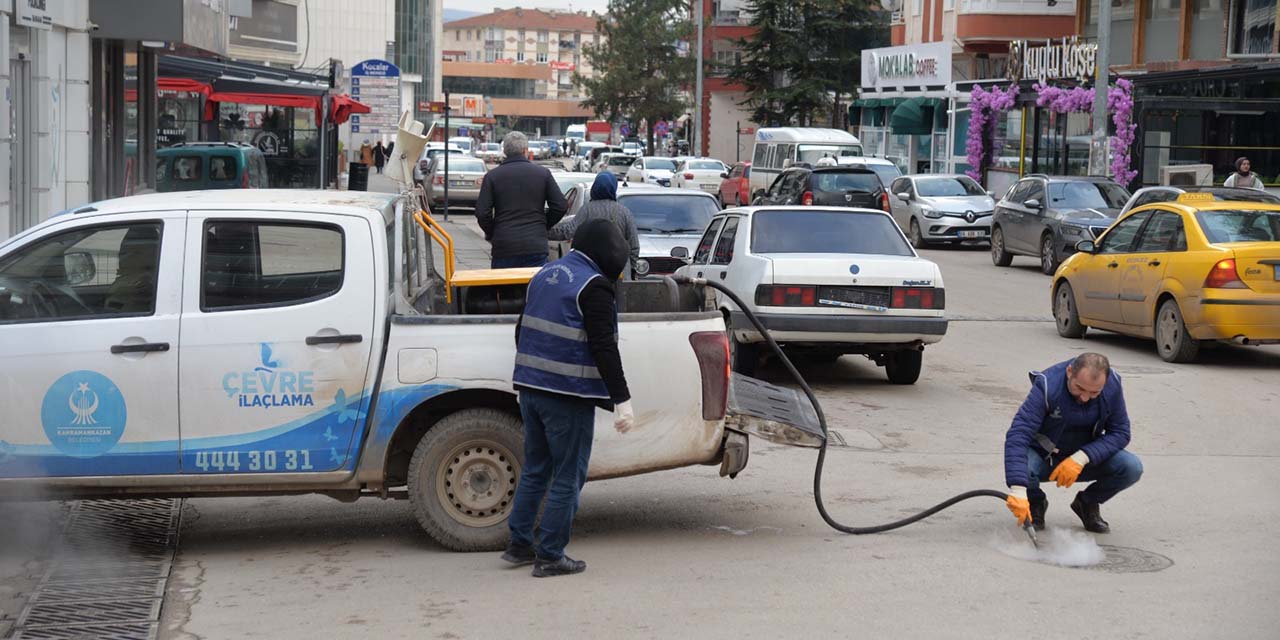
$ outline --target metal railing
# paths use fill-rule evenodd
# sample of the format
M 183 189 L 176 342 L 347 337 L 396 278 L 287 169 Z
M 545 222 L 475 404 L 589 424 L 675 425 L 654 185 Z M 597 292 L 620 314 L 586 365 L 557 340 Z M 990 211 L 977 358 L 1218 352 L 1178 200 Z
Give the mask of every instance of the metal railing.
M 414 221 L 436 242 L 440 244 L 445 253 L 444 257 L 445 275 L 445 292 L 446 302 L 451 304 L 452 284 L 455 271 L 455 252 L 453 240 L 450 234 L 424 210 L 419 210 L 414 216 Z

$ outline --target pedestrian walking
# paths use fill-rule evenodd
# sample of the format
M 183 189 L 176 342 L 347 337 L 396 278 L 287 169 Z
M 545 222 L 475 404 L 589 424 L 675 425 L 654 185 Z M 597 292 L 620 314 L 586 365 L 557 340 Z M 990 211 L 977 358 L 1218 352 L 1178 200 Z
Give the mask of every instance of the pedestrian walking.
M 373 148 L 368 139 L 365 139 L 360 148 L 360 161 L 367 166 L 371 166 L 373 163 Z
M 603 219 L 615 224 L 629 245 L 629 258 L 624 277 L 631 278 L 639 258 L 639 239 L 634 217 L 626 207 L 617 200 L 618 181 L 613 173 L 606 171 L 597 175 L 590 192 L 590 200 L 577 214 L 556 224 L 548 233 L 549 239 L 561 241 L 572 239 L 577 229 L 589 220 Z
M 1130 425 L 1119 375 L 1111 369 L 1107 357 L 1096 353 L 1083 353 L 1074 359 L 1054 365 L 1042 372 L 1030 372 L 1032 389 L 1016 414 L 1007 433 L 1004 448 L 1006 482 L 1010 489 L 1008 507 L 1022 525 L 1029 519 L 1037 530 L 1043 530 L 1048 503 L 1046 494 L 1038 485 L 1046 479 L 1064 488 L 1072 486 L 1077 480 L 1093 484 L 1077 493 L 1071 507 L 1089 532 L 1109 533 L 1109 524 L 1100 516 L 1100 505 L 1137 482 L 1143 473 L 1143 466 L 1138 457 L 1124 449 L 1130 441 Z
M 529 283 L 525 308 L 516 326 L 517 351 L 513 379 L 524 424 L 524 463 L 509 519 L 511 539 L 502 559 L 517 566 L 533 563 L 533 577 L 548 577 L 584 572 L 587 563 L 565 556 L 582 487 L 586 481 L 597 407 L 614 413 L 614 428 L 620 433 L 628 433 L 635 421 L 618 347 L 617 306 L 614 285 L 627 261 L 628 245 L 613 222 L 597 218 L 580 226 L 574 234 L 572 252 L 542 268 Z
M 484 176 L 475 208 L 476 221 L 491 244 L 491 268 L 535 267 L 546 264 L 548 255 L 548 230 L 563 218 L 568 206 L 549 169 L 530 162 L 525 156 L 528 151 L 528 139 L 522 132 L 511 132 L 503 138 L 504 161 Z
M 1238 157 L 1235 162 L 1236 171 L 1226 178 L 1223 185 L 1225 187 L 1246 188 L 1260 190 L 1264 190 L 1264 185 L 1262 180 L 1255 174 L 1251 170 L 1251 161 L 1246 157 Z
M 387 150 L 380 139 L 373 148 L 373 160 L 377 173 L 381 174 L 387 158 Z

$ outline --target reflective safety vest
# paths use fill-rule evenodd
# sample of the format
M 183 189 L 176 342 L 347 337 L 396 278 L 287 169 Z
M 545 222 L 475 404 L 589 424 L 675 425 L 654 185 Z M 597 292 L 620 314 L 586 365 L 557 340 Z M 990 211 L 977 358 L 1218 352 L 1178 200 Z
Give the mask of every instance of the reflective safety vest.
M 589 350 L 584 320 L 579 305 L 579 294 L 592 279 L 604 277 L 590 259 L 578 251 L 571 251 L 568 255 L 545 266 L 530 280 L 520 331 L 513 378 L 515 385 L 584 398 L 609 400 L 610 396 Z

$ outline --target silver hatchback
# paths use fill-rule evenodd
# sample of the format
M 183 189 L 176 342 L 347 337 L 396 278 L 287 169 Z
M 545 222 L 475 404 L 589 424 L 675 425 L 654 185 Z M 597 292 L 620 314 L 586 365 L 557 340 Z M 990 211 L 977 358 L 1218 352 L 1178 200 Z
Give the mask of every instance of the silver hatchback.
M 920 174 L 900 177 L 890 183 L 890 200 L 893 216 L 917 250 L 931 244 L 990 240 L 992 217 L 996 201 L 977 182 L 965 175 Z

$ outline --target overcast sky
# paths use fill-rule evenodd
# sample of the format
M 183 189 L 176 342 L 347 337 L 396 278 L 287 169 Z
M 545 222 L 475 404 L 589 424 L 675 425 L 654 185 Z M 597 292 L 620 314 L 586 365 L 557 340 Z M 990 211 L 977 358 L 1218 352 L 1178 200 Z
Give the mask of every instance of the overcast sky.
M 607 7 L 608 0 L 444 0 L 444 7 L 450 9 L 456 9 L 479 12 L 488 12 L 498 8 L 512 8 L 518 6 L 525 8 L 541 8 L 567 10 L 571 9 L 576 10 L 594 11 L 603 13 Z

